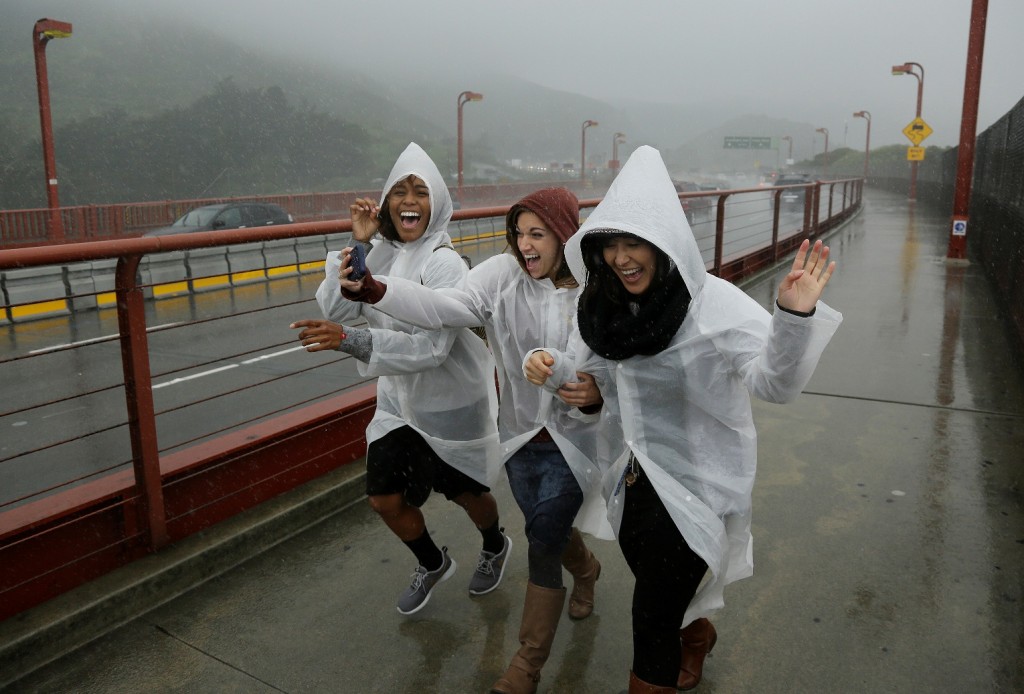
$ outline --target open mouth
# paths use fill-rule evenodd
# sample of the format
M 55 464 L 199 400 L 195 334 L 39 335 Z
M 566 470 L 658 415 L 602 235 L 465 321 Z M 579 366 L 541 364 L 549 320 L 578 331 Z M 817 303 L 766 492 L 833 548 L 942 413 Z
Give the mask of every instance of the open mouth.
M 643 268 L 632 268 L 630 269 L 621 269 L 619 271 L 625 282 L 630 283 L 636 282 L 640 279 Z
M 419 213 L 411 211 L 401 211 L 400 216 L 401 226 L 405 229 L 413 229 L 417 227 L 420 221 L 421 217 Z
M 536 270 L 539 265 L 540 261 L 540 254 L 524 254 L 523 257 L 525 263 L 528 271 L 532 272 L 532 271 Z

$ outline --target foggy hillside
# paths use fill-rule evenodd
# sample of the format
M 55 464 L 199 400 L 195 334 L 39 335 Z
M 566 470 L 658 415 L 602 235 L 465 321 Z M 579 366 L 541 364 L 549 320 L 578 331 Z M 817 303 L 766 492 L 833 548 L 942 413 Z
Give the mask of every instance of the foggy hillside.
M 588 158 L 600 161 L 611 157 L 611 140 L 616 131 L 628 135 L 620 158 L 638 144 L 651 144 L 669 152 L 723 121 L 725 108 L 625 101 L 615 104 L 567 92 L 549 89 L 510 75 L 480 73 L 470 84 L 457 83 L 441 70 L 428 81 L 400 74 L 366 74 L 312 60 L 304 64 L 258 48 L 268 37 L 239 34 L 233 41 L 180 20 L 176 21 L 139 9 L 108 10 L 100 3 L 69 3 L 58 17 L 74 23 L 73 37 L 50 44 L 48 55 L 55 124 L 102 113 L 118 107 L 133 115 L 147 115 L 189 102 L 229 76 L 242 88 L 280 86 L 292 102 L 308 105 L 399 141 L 417 140 L 447 145 L 454 151 L 457 94 L 466 88 L 485 94 L 484 100 L 465 106 L 465 143 L 479 142 L 500 161 L 510 159 L 530 161 L 575 161 L 579 157 L 581 124 L 589 118 L 601 124 L 588 132 Z M 30 32 L 39 10 L 17 5 L 4 10 L 5 20 L 0 26 L 0 85 L 6 97 L 0 105 L 0 117 L 21 136 L 38 138 L 38 118 Z

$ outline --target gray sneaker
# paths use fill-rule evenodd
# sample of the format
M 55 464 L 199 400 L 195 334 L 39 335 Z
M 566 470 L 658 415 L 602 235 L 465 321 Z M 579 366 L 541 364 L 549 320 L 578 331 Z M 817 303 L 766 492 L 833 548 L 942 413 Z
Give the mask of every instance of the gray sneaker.
M 504 548 L 498 553 L 493 553 L 481 551 L 476 569 L 471 579 L 468 592 L 472 595 L 483 595 L 496 589 L 501 582 L 512 543 L 508 536 L 504 536 Z
M 443 556 L 443 562 L 441 567 L 434 571 L 428 571 L 422 566 L 417 566 L 412 575 L 412 580 L 410 585 L 400 597 L 397 603 L 397 610 L 404 615 L 410 615 L 422 609 L 428 602 L 433 588 L 439 583 L 448 579 L 455 573 L 457 565 L 448 555 L 447 546 L 441 549 Z

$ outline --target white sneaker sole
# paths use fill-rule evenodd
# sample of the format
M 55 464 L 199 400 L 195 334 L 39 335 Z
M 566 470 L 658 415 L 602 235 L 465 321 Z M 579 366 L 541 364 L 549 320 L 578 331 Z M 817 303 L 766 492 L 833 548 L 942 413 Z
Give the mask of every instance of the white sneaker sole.
M 429 601 L 433 591 L 439 584 L 449 579 L 456 571 L 457 565 L 454 559 L 451 559 L 451 563 L 449 568 L 434 585 L 427 594 L 423 601 L 418 606 L 411 610 L 407 611 L 402 611 L 401 608 L 396 608 L 399 613 L 406 616 L 414 614 L 424 608 Z
M 506 536 L 507 542 L 505 561 L 504 560 L 497 581 L 492 586 L 485 590 L 479 591 L 469 590 L 470 595 L 475 596 L 485 595 L 497 589 L 503 579 L 503 576 L 508 565 L 508 559 L 512 544 L 511 539 Z

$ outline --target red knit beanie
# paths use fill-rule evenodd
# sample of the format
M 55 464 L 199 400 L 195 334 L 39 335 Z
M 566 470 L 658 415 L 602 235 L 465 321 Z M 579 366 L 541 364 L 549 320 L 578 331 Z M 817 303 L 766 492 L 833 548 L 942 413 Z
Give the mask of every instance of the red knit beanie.
M 524 211 L 529 211 L 537 215 L 548 229 L 555 233 L 563 246 L 579 227 L 579 207 L 578 200 L 574 193 L 564 188 L 557 187 L 542 189 L 528 195 L 513 205 L 506 216 L 506 231 L 509 245 L 515 248 L 515 226 L 519 214 Z

